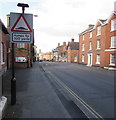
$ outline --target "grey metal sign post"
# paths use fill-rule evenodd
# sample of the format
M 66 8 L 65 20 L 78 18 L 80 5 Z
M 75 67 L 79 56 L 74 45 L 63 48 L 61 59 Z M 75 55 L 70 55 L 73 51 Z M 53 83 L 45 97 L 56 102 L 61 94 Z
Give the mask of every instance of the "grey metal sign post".
M 28 4 L 18 3 L 18 5 L 16 6 L 22 7 L 22 13 L 10 13 L 10 31 L 11 29 L 10 34 L 10 41 L 12 44 L 12 72 L 11 87 L 11 105 L 15 105 L 16 103 L 16 82 L 15 73 L 14 64 L 15 60 L 14 53 L 14 43 L 33 43 L 33 14 L 24 14 L 25 7 L 29 7 Z

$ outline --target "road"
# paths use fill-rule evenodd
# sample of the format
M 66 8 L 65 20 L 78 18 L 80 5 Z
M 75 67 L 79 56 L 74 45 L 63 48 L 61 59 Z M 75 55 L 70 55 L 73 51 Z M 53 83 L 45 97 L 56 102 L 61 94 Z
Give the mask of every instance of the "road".
M 40 62 L 40 64 L 42 67 L 42 68 L 49 78 L 51 83 L 52 84 L 61 92 L 62 92 L 67 99 L 71 99 L 89 118 L 97 118 L 101 119 L 110 118 L 114 118 L 114 72 L 112 71 L 105 70 L 101 68 L 95 67 L 88 67 L 84 65 L 75 64 L 69 63 L 64 63 L 46 62 Z

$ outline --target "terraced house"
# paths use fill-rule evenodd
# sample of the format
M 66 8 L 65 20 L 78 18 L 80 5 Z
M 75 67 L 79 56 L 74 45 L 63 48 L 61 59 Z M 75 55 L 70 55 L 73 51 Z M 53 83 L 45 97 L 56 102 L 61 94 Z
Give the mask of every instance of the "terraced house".
M 108 19 L 104 20 L 99 19 L 96 24 L 97 25 L 89 25 L 89 26 L 86 30 L 79 34 L 79 63 L 88 65 L 89 66 L 100 66 L 109 69 L 116 69 L 116 12 L 112 12 L 112 13 Z

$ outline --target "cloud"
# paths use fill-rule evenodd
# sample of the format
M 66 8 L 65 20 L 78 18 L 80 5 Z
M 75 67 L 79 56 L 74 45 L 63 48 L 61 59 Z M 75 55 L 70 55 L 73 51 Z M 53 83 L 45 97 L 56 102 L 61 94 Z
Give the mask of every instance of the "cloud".
M 28 3 L 30 7 L 27 10 L 26 8 L 26 13 L 33 13 L 34 15 L 38 15 L 38 17 L 33 17 L 34 21 L 35 37 L 35 42 L 39 49 L 40 46 L 43 50 L 50 50 L 56 47 L 56 46 L 58 42 L 69 41 L 73 36 L 78 42 L 78 34 L 84 30 L 88 27 L 88 24 L 96 24 L 97 19 L 107 19 L 110 15 L 111 13 L 114 9 L 114 1 L 116 0 L 32 0 L 19 0 L 23 3 Z M 3 14 L 7 13 L 5 12 L 13 11 L 20 12 L 22 8 L 18 8 L 16 5 L 16 3 L 20 2 L 17 0 L 0 0 L 1 4 L 4 4 L 1 6 L 5 6 L 0 9 L 1 11 L 5 10 L 2 13 Z M 6 8 L 9 7 L 7 8 L 9 9 L 4 10 L 4 8 L 5 7 Z M 5 4 L 5 3 L 9 3 L 10 4 Z M 10 7 L 7 6 L 12 6 Z

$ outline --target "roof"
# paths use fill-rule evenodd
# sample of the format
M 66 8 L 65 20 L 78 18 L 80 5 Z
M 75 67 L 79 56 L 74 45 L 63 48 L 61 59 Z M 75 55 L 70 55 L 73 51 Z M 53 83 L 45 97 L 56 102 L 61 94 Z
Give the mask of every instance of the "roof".
M 7 29 L 1 20 L 0 18 L 0 28 L 2 28 L 2 30 L 5 34 L 9 34 L 8 30 Z
M 68 42 L 68 46 L 66 47 L 70 46 L 70 49 L 73 50 L 78 50 L 79 48 L 79 42 Z
M 83 34 L 87 32 L 91 31 L 95 28 L 90 27 L 92 28 L 88 28 L 84 31 L 79 34 Z
M 98 22 L 101 22 L 99 23 L 103 26 L 106 25 L 113 14 L 115 14 L 116 16 L 116 11 L 113 11 L 109 18 L 104 20 L 102 19 L 98 19 L 96 23 L 96 25 L 94 25 L 93 29 L 92 27 L 88 28 L 82 32 L 78 34 L 81 35 L 82 35 L 95 29 Z

